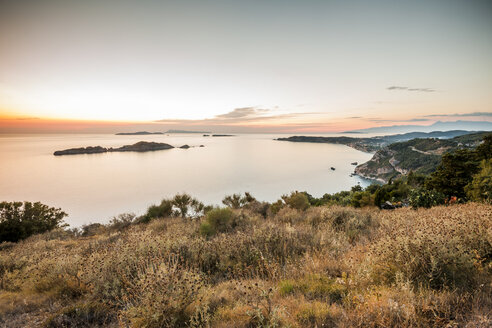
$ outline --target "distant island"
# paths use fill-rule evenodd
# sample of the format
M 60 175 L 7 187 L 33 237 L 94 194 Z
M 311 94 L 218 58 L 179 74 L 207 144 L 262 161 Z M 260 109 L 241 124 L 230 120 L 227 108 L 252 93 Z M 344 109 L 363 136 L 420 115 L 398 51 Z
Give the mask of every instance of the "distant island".
M 138 132 L 124 132 L 114 134 L 116 135 L 161 135 L 164 133 L 160 132 L 152 132 L 144 131 L 140 131 Z
M 236 135 L 221 134 L 212 134 L 212 137 L 231 137 Z
M 131 145 L 125 145 L 121 147 L 117 148 L 107 148 L 99 146 L 91 147 L 72 148 L 70 149 L 55 151 L 54 154 L 56 156 L 68 155 L 89 154 L 101 153 L 114 152 L 144 152 L 162 150 L 171 149 L 175 147 L 165 143 L 149 142 L 141 141 Z
M 167 130 L 166 133 L 184 133 L 182 134 L 191 133 L 189 134 L 193 133 L 200 134 L 207 133 L 211 133 L 207 131 L 194 131 L 184 130 L 180 130 L 170 129 L 172 130 Z

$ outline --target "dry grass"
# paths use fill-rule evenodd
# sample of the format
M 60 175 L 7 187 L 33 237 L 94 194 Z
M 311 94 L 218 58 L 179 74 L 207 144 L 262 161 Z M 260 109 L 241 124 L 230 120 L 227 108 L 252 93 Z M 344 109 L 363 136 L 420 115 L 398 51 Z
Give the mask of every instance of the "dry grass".
M 83 237 L 59 231 L 33 237 L 17 244 L 5 244 L 0 249 L 0 326 L 88 327 L 353 327 L 489 327 L 492 323 L 492 205 L 466 204 L 419 210 L 401 209 L 390 211 L 336 207 L 323 207 L 298 210 L 286 207 L 266 218 L 250 210 L 238 209 L 229 214 L 226 228 L 204 235 L 199 226 L 207 219 L 188 220 L 176 218 L 154 220 L 147 224 L 134 224 L 117 228 L 98 227 L 97 231 Z

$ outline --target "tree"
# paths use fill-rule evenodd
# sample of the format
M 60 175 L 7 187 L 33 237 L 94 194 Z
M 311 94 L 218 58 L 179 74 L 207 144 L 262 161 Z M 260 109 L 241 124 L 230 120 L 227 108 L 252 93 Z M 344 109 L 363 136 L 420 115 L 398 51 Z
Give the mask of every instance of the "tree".
M 447 153 L 442 156 L 442 161 L 435 172 L 426 180 L 425 187 L 430 190 L 435 190 L 441 192 L 447 196 L 455 196 L 462 198 L 466 196 L 465 190 L 464 189 L 472 180 L 473 175 L 477 173 L 479 169 L 479 165 L 477 152 L 464 149 L 459 149 L 452 153 Z
M 229 207 L 234 209 L 238 209 L 242 207 L 245 204 L 246 200 L 245 198 L 241 197 L 241 195 L 239 194 L 235 194 L 227 196 L 226 196 L 222 201 L 223 204 Z
M 192 210 L 195 216 L 200 214 L 204 210 L 205 206 L 200 202 L 197 199 L 193 198 L 189 195 L 184 193 L 185 194 L 176 194 L 172 201 L 172 205 L 178 209 L 177 214 L 183 218 L 187 217 L 190 210 Z
M 487 135 L 483 138 L 483 139 L 482 143 L 476 148 L 476 152 L 478 156 L 479 160 L 488 159 L 490 159 L 492 155 L 492 133 Z
M 480 171 L 475 175 L 474 175 L 472 180 L 465 188 L 466 194 L 469 199 L 475 201 L 492 201 L 492 158 L 487 160 L 483 160 L 480 165 Z
M 28 202 L 0 202 L 0 242 L 8 241 L 15 242 L 26 238 L 32 235 L 46 232 L 61 226 L 63 219 L 67 214 L 60 209 L 47 206 L 39 202 L 34 203 Z
M 248 205 L 257 201 L 249 192 L 245 192 L 243 197 L 241 194 L 235 194 L 227 196 L 222 200 L 222 203 L 227 206 L 234 209 L 238 209 L 246 205 Z

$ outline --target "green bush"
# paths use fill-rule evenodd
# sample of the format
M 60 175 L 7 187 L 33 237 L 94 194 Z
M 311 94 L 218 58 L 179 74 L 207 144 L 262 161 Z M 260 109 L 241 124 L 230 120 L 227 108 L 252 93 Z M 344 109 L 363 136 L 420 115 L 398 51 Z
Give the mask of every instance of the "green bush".
M 270 208 L 270 212 L 272 215 L 276 215 L 284 206 L 284 204 L 282 200 L 277 200 L 276 202 L 271 204 Z
M 296 191 L 297 192 L 293 192 L 288 196 L 285 195 L 281 197 L 284 200 L 285 204 L 294 209 L 305 211 L 310 205 L 308 198 L 305 193 L 298 192 Z
M 443 193 L 433 190 L 420 189 L 416 189 L 411 191 L 409 199 L 409 203 L 414 209 L 422 207 L 425 208 L 429 208 L 435 206 L 441 205 L 445 203 L 445 197 Z
M 234 226 L 234 212 L 229 208 L 218 208 L 214 209 L 207 213 L 205 220 L 200 227 L 200 234 L 208 236 L 213 235 L 219 232 L 225 232 L 231 230 Z
M 16 242 L 32 235 L 49 231 L 60 226 L 63 219 L 67 214 L 60 209 L 50 207 L 39 202 L 34 203 L 28 202 L 0 202 L 0 242 L 8 241 L 11 242 Z
M 466 194 L 469 199 L 475 201 L 483 201 L 490 202 L 492 199 L 492 158 L 487 160 L 483 160 L 480 165 L 480 170 L 477 174 L 473 176 L 473 180 L 465 187 Z
M 165 199 L 163 199 L 159 205 L 153 205 L 148 208 L 146 214 L 138 221 L 144 223 L 148 222 L 153 219 L 158 218 L 170 217 L 172 215 L 173 211 L 173 205 L 172 201 Z

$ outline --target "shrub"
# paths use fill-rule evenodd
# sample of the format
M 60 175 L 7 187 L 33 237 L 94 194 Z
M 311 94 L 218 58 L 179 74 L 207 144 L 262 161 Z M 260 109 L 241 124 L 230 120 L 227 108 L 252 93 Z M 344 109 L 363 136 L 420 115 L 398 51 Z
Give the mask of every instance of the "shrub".
M 270 212 L 272 215 L 276 215 L 284 206 L 284 204 L 282 200 L 277 200 L 276 202 L 271 204 L 270 208 Z
M 235 224 L 234 220 L 235 216 L 233 211 L 229 208 L 218 208 L 214 209 L 207 213 L 205 220 L 200 227 L 200 232 L 202 235 L 209 236 L 216 234 L 218 232 L 225 232 L 231 230 Z
M 303 327 L 335 327 L 340 315 L 339 311 L 335 308 L 324 302 L 314 301 L 314 302 L 301 305 L 301 307 L 296 317 Z
M 158 218 L 162 218 L 171 216 L 173 211 L 173 205 L 172 201 L 165 199 L 163 199 L 159 205 L 153 205 L 148 208 L 146 214 L 138 221 L 144 223 L 148 222 L 153 219 Z
M 488 229 L 492 223 L 489 210 L 485 208 L 478 209 L 473 205 L 468 205 L 468 209 L 476 208 L 472 211 L 466 212 L 464 207 L 457 213 L 454 207 L 439 208 L 423 211 L 398 210 L 399 217 L 389 216 L 381 235 L 381 239 L 371 245 L 371 267 L 373 267 L 373 277 L 376 281 L 391 284 L 401 278 L 406 281 L 410 281 L 415 287 L 428 287 L 434 289 L 450 288 L 473 289 L 480 281 L 482 273 L 486 270 L 492 251 Z
M 435 206 L 441 205 L 445 203 L 445 195 L 440 192 L 433 190 L 420 189 L 416 189 L 411 191 L 409 199 L 409 204 L 415 209 L 420 207 L 429 208 Z
M 289 294 L 300 293 L 304 295 L 308 299 L 314 300 L 315 299 L 322 300 L 326 302 L 341 302 L 343 298 L 347 293 L 346 286 L 337 282 L 336 279 L 331 278 L 324 275 L 316 274 L 308 274 L 297 280 L 285 280 L 280 282 L 279 289 L 280 294 L 284 296 Z
M 360 207 L 373 206 L 374 204 L 374 198 L 372 194 L 371 196 L 371 193 L 367 191 L 358 191 L 353 193 L 351 201 L 351 206 L 358 208 Z
M 301 222 L 304 218 L 303 212 L 297 210 L 290 207 L 282 207 L 275 216 L 274 219 L 277 223 L 278 222 L 293 224 Z
M 69 306 L 64 308 L 57 313 L 51 316 L 45 323 L 45 327 L 50 328 L 81 327 L 79 328 L 88 327 L 107 327 L 109 323 L 116 323 L 116 316 L 111 308 L 104 304 L 98 303 L 83 303 Z
M 106 231 L 106 227 L 102 224 L 98 223 L 92 223 L 84 225 L 80 228 L 75 231 L 76 234 L 84 237 L 93 236 L 97 234 L 104 233 L 102 232 Z
M 124 312 L 132 327 L 187 327 L 191 322 L 192 318 L 196 317 L 197 312 L 201 312 L 200 305 L 201 298 L 200 294 L 205 285 L 200 276 L 181 267 L 176 263 L 161 264 L 159 267 L 148 266 L 145 270 L 135 285 L 129 288 L 127 297 L 130 305 Z
M 110 231 L 120 231 L 125 229 L 132 225 L 134 223 L 136 216 L 134 213 L 126 213 L 118 215 L 112 218 L 107 227 Z
M 294 209 L 305 211 L 310 205 L 308 198 L 305 193 L 298 192 L 296 191 L 297 192 L 293 192 L 288 196 L 282 196 L 283 201 L 284 200 L 285 204 Z
M 50 207 L 39 202 L 34 203 L 28 202 L 0 202 L 0 243 L 5 241 L 16 242 L 32 235 L 49 231 L 60 226 L 63 219 L 67 214 L 60 209 Z

